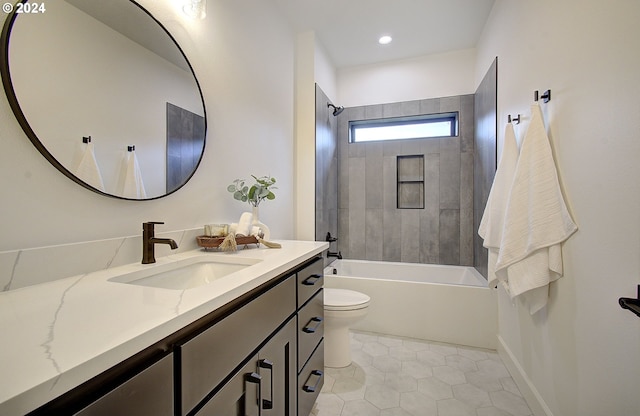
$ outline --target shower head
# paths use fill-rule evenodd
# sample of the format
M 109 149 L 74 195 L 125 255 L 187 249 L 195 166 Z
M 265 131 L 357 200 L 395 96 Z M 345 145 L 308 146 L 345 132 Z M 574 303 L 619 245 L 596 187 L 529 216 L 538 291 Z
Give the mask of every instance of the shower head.
M 333 115 L 336 116 L 343 112 L 344 111 L 344 107 L 342 106 L 337 107 L 334 105 L 330 103 L 327 103 L 327 107 L 333 107 Z

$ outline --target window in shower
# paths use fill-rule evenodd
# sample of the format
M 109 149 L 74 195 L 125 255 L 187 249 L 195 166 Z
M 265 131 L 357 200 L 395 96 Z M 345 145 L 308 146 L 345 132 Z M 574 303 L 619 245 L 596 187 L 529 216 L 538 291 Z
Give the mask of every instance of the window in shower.
M 349 139 L 351 143 L 368 142 L 373 141 L 449 137 L 457 136 L 458 126 L 458 112 L 447 113 L 402 117 L 386 118 L 382 119 L 349 121 Z
M 403 156 L 397 156 L 397 209 L 424 209 L 424 155 L 405 155 Z

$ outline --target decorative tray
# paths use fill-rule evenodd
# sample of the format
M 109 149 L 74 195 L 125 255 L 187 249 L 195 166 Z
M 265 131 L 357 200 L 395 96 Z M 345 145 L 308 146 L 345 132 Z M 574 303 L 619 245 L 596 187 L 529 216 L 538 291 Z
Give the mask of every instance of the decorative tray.
M 223 241 L 224 241 L 225 237 L 211 237 L 202 235 L 196 237 L 198 246 L 205 248 L 218 248 Z M 250 236 L 246 237 L 242 236 L 236 236 L 236 244 L 239 246 L 253 244 L 259 245 L 258 239 L 254 236 Z

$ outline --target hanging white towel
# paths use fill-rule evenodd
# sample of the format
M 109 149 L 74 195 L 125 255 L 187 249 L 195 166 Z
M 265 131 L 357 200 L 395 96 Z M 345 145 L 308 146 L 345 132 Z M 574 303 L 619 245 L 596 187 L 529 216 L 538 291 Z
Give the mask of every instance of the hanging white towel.
M 85 151 L 79 163 L 74 172 L 76 176 L 89 185 L 101 191 L 105 191 L 103 180 L 99 169 L 95 155 L 94 146 L 90 141 L 86 146 Z
M 504 220 L 508 198 L 514 179 L 518 157 L 518 147 L 516 141 L 514 129 L 512 124 L 508 123 L 505 129 L 504 143 L 501 156 L 483 215 L 479 226 L 478 233 L 480 237 L 484 240 L 483 246 L 488 249 L 489 254 L 488 269 L 488 281 L 489 287 L 495 287 L 497 283 L 497 278 L 495 274 L 495 268 L 503 233 Z
M 512 188 L 509 195 L 502 238 L 496 265 L 496 273 L 498 279 L 508 282 L 509 293 L 512 298 L 522 295 L 531 315 L 545 307 L 548 299 L 548 284 L 563 275 L 561 248 L 560 244 L 572 235 L 577 229 L 568 211 L 560 188 L 555 164 L 549 141 L 543 124 L 541 110 L 536 103 L 532 107 L 532 118 L 522 143 Z
M 130 151 L 128 157 L 124 181 L 123 195 L 125 198 L 140 199 L 146 198 L 146 193 L 141 173 L 135 151 Z

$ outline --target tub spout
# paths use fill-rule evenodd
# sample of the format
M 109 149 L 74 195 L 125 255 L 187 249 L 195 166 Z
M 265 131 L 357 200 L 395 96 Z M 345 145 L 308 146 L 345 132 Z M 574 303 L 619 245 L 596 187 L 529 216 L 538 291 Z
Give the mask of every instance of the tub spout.
M 343 258 L 341 253 L 340 251 L 336 252 L 327 251 L 327 257 L 336 257 L 337 259 L 341 259 Z

